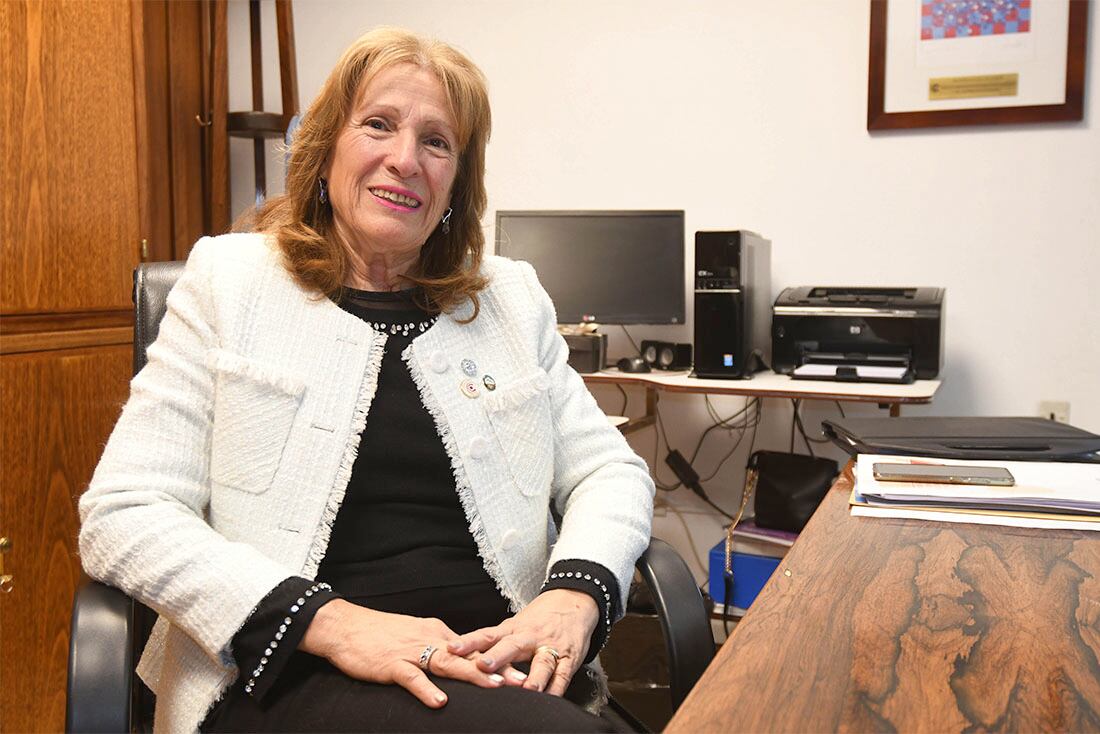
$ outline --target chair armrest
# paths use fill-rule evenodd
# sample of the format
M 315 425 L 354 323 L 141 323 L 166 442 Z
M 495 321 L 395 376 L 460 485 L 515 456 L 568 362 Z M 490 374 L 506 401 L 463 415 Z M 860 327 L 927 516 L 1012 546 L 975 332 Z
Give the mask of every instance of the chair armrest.
M 133 602 L 122 591 L 95 581 L 89 581 L 77 590 L 73 604 L 69 658 L 66 721 L 66 732 L 131 732 L 131 702 L 133 673 L 135 665 L 133 639 Z
M 715 655 L 714 641 L 707 609 L 693 575 L 682 559 L 670 545 L 655 537 L 637 562 L 636 568 L 651 591 L 668 650 L 670 677 L 670 692 L 673 710 L 677 709 Z

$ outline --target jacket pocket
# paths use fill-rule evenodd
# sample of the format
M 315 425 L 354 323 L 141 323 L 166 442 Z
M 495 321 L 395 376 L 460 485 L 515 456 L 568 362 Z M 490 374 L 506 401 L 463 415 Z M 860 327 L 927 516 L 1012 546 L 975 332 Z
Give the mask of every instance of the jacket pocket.
M 215 374 L 214 419 L 212 437 L 210 472 L 212 481 L 221 485 L 256 494 L 264 492 L 269 489 L 281 460 L 304 390 L 304 384 L 267 366 L 224 350 L 212 350 L 208 361 Z
M 512 477 L 521 493 L 527 497 L 548 493 L 553 477 L 553 459 L 554 453 L 552 417 L 548 390 L 549 379 L 545 371 L 540 369 L 501 387 L 497 391 L 484 394 L 486 411 L 507 460 Z

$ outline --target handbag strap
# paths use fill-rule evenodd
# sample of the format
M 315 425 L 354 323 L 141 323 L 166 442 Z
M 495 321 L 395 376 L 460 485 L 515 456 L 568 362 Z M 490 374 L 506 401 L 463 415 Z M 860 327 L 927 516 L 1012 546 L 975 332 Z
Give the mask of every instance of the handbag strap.
M 732 558 L 733 532 L 742 519 L 745 510 L 756 489 L 759 477 L 759 471 L 754 460 L 747 469 L 745 487 L 740 506 L 734 519 L 727 528 L 725 540 L 725 570 L 725 576 L 732 577 Z

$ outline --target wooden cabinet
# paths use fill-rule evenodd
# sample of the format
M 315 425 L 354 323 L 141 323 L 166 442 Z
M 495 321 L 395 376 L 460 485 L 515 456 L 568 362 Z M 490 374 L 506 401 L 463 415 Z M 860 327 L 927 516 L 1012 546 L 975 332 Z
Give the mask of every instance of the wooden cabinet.
M 4 3 L 1 9 L 10 45 L 6 52 L 0 107 L 4 112 L 3 235 L 0 239 L 0 261 L 3 271 L 2 315 L 82 312 L 127 309 L 129 301 L 127 284 L 141 253 L 136 116 L 139 104 L 135 89 L 130 5 L 126 3 Z
M 76 501 L 88 482 L 126 395 L 131 371 L 131 272 L 139 260 L 181 257 L 204 228 L 202 167 L 202 119 L 200 3 L 149 4 L 119 0 L 6 0 L 0 3 L 0 36 L 6 49 L 0 56 L 0 191 L 3 200 L 0 234 L 0 410 L 2 417 L 2 480 L 0 484 L 0 535 L 11 540 L 3 559 L 3 573 L 12 575 L 10 591 L 0 594 L 0 732 L 59 731 L 64 727 L 66 668 L 71 600 L 81 575 L 76 546 Z
M 5 732 L 61 731 L 64 725 L 66 668 L 71 600 L 82 576 L 74 542 L 78 523 L 75 501 L 87 483 L 124 398 L 132 359 L 129 345 L 2 355 L 3 383 L 0 392 L 0 414 L 4 427 L 4 483 L 0 509 L 0 521 L 12 544 L 5 558 L 5 572 L 13 576 L 12 590 L 0 599 L 0 681 L 0 726 Z

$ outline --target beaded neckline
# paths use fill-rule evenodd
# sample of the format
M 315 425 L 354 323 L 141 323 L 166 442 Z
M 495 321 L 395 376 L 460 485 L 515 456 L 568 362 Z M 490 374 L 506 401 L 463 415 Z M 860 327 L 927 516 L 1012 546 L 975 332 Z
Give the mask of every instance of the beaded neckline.
M 434 316 L 423 320 L 400 323 L 392 323 L 368 321 L 368 325 L 380 332 L 395 335 L 407 336 L 411 334 L 423 333 L 428 330 L 437 320 L 439 316 Z
M 344 301 L 358 310 L 368 325 L 377 331 L 391 335 L 410 336 L 425 332 L 437 321 L 438 315 L 428 315 L 412 300 L 417 288 L 395 291 L 367 291 L 344 286 Z M 386 311 L 391 312 L 381 319 L 377 318 Z M 392 308 L 400 304 L 406 308 Z M 388 310 L 378 306 L 392 306 Z

